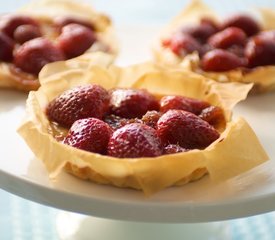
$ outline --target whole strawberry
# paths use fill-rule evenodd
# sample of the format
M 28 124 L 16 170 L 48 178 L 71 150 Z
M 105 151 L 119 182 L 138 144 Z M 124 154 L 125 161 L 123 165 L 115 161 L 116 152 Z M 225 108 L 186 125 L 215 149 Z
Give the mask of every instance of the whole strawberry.
M 67 135 L 63 142 L 68 145 L 84 150 L 92 152 L 97 153 L 105 154 L 108 142 L 110 137 L 112 133 L 112 130 L 109 125 L 101 120 L 94 118 L 84 118 L 86 119 L 81 119 L 74 122 Z
M 161 141 L 157 135 L 156 130 L 144 124 L 136 123 L 125 125 L 125 126 L 115 131 L 112 135 L 108 144 L 108 155 L 115 157 L 122 158 L 129 158 L 150 157 L 154 157 L 158 156 L 162 154 L 162 146 Z
M 109 95 L 107 90 L 100 86 L 93 84 L 88 85 L 80 86 L 71 89 L 66 91 L 50 102 L 46 109 L 46 113 L 49 119 L 65 127 L 70 127 L 76 120 L 84 118 L 93 117 L 101 119 L 108 110 L 109 106 Z
M 159 106 L 159 104 L 155 97 L 151 94 L 145 90 L 139 89 L 115 89 L 111 92 L 110 105 L 110 109 L 112 114 L 125 118 L 141 118 L 147 111 L 152 110 L 158 110 Z
M 198 114 L 205 108 L 210 106 L 210 104 L 204 101 L 186 97 L 182 96 L 165 96 L 161 98 L 160 103 L 160 111 L 162 112 L 166 112 L 169 110 L 174 109 L 183 110 L 194 113 L 194 114 Z
M 157 132 L 160 137 L 164 143 L 169 144 L 177 144 L 184 148 L 189 149 L 202 149 L 208 146 L 214 141 L 219 138 L 219 134 L 217 130 L 208 123 L 199 117 L 192 113 L 181 110 L 170 110 L 163 114 L 160 118 L 157 124 Z

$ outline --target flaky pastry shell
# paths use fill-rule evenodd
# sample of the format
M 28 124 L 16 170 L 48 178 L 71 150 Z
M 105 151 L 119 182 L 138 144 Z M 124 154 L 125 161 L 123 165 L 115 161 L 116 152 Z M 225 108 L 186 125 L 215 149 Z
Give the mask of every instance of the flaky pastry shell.
M 118 52 L 118 45 L 112 23 L 109 17 L 101 13 L 95 11 L 90 5 L 74 0 L 37 0 L 39 1 L 34 1 L 19 9 L 15 13 L 21 14 L 34 17 L 37 20 L 42 24 L 43 32 L 47 38 L 51 39 L 54 41 L 57 36 L 51 27 L 53 20 L 56 17 L 65 16 L 76 17 L 92 23 L 95 27 L 98 41 L 91 46 L 84 54 L 100 51 L 106 52 L 115 58 Z M 21 71 L 13 67 L 13 64 L 4 62 L 0 62 L 0 88 L 10 88 L 28 92 L 29 91 L 38 89 L 40 85 L 36 76 Z
M 142 190 L 146 194 L 151 194 L 169 186 L 180 185 L 200 178 L 207 173 L 215 180 L 227 179 L 254 167 L 266 161 L 268 157 L 258 140 L 255 134 L 244 119 L 240 118 L 234 121 L 231 120 L 231 110 L 236 103 L 246 98 L 248 91 L 252 88 L 251 84 L 231 83 L 221 84 L 189 71 L 176 68 L 168 68 L 149 62 L 123 68 L 114 66 L 106 67 L 92 65 L 87 58 L 79 57 L 68 61 L 52 63 L 43 68 L 40 77 L 41 86 L 38 91 L 31 91 L 27 100 L 27 112 L 26 117 L 18 130 L 19 134 L 23 137 L 37 158 L 43 161 L 49 173 L 50 178 L 55 178 L 63 168 L 77 176 L 83 179 L 89 179 L 97 183 L 108 184 L 120 187 L 128 187 Z M 182 95 L 205 100 L 214 105 L 220 106 L 224 111 L 227 122 L 226 128 L 222 130 L 221 137 L 204 150 L 192 150 L 187 152 L 151 158 L 116 158 L 93 153 L 74 148 L 57 141 L 51 134 L 51 125 L 45 113 L 45 109 L 48 103 L 64 91 L 73 87 L 91 83 L 99 84 L 108 89 L 116 87 L 143 88 L 157 96 L 170 95 Z
M 218 21 L 223 18 L 212 9 L 200 0 L 192 0 L 190 4 L 163 29 L 153 45 L 153 53 L 156 61 L 170 65 L 179 65 L 186 69 L 193 71 L 215 80 L 222 82 L 233 82 L 254 83 L 253 92 L 258 93 L 275 90 L 275 66 L 261 66 L 250 69 L 238 68 L 230 71 L 222 72 L 205 72 L 199 67 L 200 61 L 198 54 L 194 53 L 190 54 L 183 58 L 180 57 L 175 54 L 169 49 L 162 46 L 161 40 L 165 39 L 170 36 L 181 27 L 190 24 L 197 24 L 203 16 L 215 20 L 213 21 Z M 270 30 L 275 30 L 275 10 L 272 10 L 263 8 L 259 9 L 255 8 L 255 13 L 257 13 L 258 20 L 263 30 L 263 31 Z

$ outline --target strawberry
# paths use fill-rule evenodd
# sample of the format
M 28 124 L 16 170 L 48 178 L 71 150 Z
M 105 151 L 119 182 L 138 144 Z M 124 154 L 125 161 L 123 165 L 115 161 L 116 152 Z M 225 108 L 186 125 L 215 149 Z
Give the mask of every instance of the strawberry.
M 38 75 L 41 69 L 47 64 L 52 62 L 64 60 L 64 55 L 62 51 L 56 47 L 54 43 L 43 37 L 35 38 L 24 43 L 17 48 L 14 53 L 14 65 L 25 72 L 33 74 Z
M 164 143 L 169 144 L 177 144 L 184 148 L 189 149 L 196 149 L 194 148 L 202 149 L 208 146 L 214 141 L 219 138 L 219 134 L 217 130 L 208 123 L 199 117 L 192 113 L 181 110 L 170 110 L 162 115 L 159 120 L 157 124 L 157 132 L 160 137 Z
M 210 106 L 210 107 L 203 109 L 199 116 L 199 117 L 205 121 L 206 121 L 210 124 L 215 127 L 225 123 L 225 117 L 223 111 L 220 107 L 214 106 Z
M 169 47 L 173 53 L 179 56 L 184 56 L 195 51 L 196 51 L 200 52 L 201 48 L 201 46 L 200 44 L 195 38 L 188 34 L 182 32 L 178 32 L 172 36 Z
M 51 121 L 54 121 L 61 125 L 65 127 L 70 127 L 76 120 L 84 118 L 92 117 L 96 118 L 101 119 L 108 110 L 109 104 L 109 95 L 107 90 L 98 85 L 94 84 L 79 86 L 68 90 L 63 93 L 50 102 L 46 109 L 46 113 Z
M 2 32 L 0 32 L 0 61 L 12 61 L 13 57 L 13 52 L 15 44 L 13 40 L 4 33 Z
M 162 147 L 161 142 L 156 132 L 156 130 L 144 124 L 137 123 L 133 123 L 124 126 L 117 130 L 113 133 L 108 144 L 108 155 L 115 157 L 124 158 L 129 158 L 150 157 L 154 157 L 158 156 L 162 154 Z
M 5 14 L 7 15 L 2 15 L 0 21 L 0 31 L 6 34 L 10 37 L 13 38 L 14 32 L 19 26 L 24 25 L 26 24 L 35 26 L 39 26 L 39 22 L 31 17 L 27 16 L 28 15 L 10 14 Z
M 210 104 L 204 101 L 186 97 L 182 96 L 165 96 L 161 98 L 160 103 L 160 111 L 162 112 L 166 112 L 169 110 L 174 109 L 183 110 L 194 113 L 194 114 L 198 114 L 205 108 L 209 107 L 211 105 Z
M 101 120 L 94 118 L 87 118 L 83 119 L 80 119 L 74 122 L 67 135 L 63 142 L 68 145 L 84 150 L 96 153 L 100 153 L 102 154 L 106 153 L 106 148 L 110 137 L 112 133 L 112 130 L 109 125 Z
M 94 32 L 89 28 L 83 25 L 73 23 L 63 26 L 61 34 L 59 36 L 56 41 L 57 42 L 57 46 L 63 51 L 67 58 L 71 58 L 76 57 L 82 54 L 90 48 L 96 40 L 96 36 Z
M 111 113 L 118 116 L 126 118 L 141 118 L 147 111 L 152 110 L 158 110 L 159 106 L 158 102 L 154 96 L 145 90 L 141 89 L 115 89 L 111 91 L 110 106 Z

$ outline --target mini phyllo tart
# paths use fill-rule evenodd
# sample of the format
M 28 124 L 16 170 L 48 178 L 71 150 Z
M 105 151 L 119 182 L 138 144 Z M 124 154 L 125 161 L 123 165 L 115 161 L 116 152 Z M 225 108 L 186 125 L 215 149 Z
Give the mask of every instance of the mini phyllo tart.
M 156 60 L 168 64 L 179 64 L 183 67 L 221 82 L 233 82 L 254 83 L 253 92 L 263 92 L 275 90 L 275 10 L 261 9 L 256 9 L 254 16 L 242 13 L 237 13 L 227 17 L 220 16 L 200 0 L 193 0 L 174 20 L 163 29 L 155 44 L 153 49 Z
M 40 85 L 38 79 L 38 75 L 43 66 L 51 62 L 60 61 L 73 58 L 87 53 L 100 51 L 115 56 L 117 52 L 117 46 L 111 21 L 107 16 L 95 11 L 91 6 L 71 0 L 39 0 L 31 3 L 13 13 L 0 15 L 0 88 L 10 88 L 25 91 L 36 90 Z
M 62 62 L 58 62 L 47 65 L 39 75 L 41 84 L 40 90 L 30 92 L 27 102 L 27 114 L 18 131 L 38 159 L 42 160 L 49 173 L 50 178 L 54 178 L 63 169 L 82 179 L 87 179 L 97 183 L 113 185 L 119 187 L 128 187 L 141 190 L 146 194 L 151 194 L 169 186 L 185 184 L 199 179 L 208 173 L 213 180 L 228 179 L 260 164 L 269 159 L 254 133 L 243 118 L 231 120 L 231 110 L 236 103 L 246 98 L 253 84 L 229 83 L 219 83 L 192 72 L 174 68 L 168 68 L 151 63 L 140 64 L 123 68 L 112 66 L 107 68 L 93 65 L 86 59 L 81 57 Z

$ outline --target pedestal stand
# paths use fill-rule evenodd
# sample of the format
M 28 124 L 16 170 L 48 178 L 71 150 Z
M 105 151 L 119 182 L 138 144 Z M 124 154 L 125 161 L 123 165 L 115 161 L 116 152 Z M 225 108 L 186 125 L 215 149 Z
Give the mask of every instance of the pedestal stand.
M 66 212 L 60 212 L 57 217 L 56 225 L 58 234 L 61 240 L 169 240 L 227 240 L 231 239 L 229 235 L 228 226 L 226 222 L 197 223 L 191 224 L 174 224 L 152 223 L 131 222 L 125 221 L 113 220 L 90 217 L 78 214 Z

